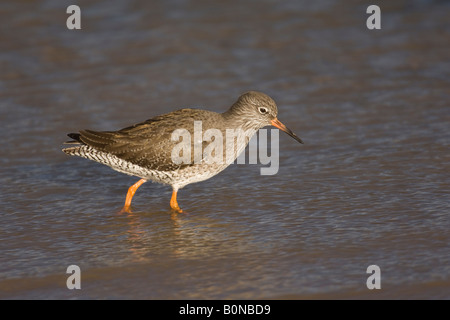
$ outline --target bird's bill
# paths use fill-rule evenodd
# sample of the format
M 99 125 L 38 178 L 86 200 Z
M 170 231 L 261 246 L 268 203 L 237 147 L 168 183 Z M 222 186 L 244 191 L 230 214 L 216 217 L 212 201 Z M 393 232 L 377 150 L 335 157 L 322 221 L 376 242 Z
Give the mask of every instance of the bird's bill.
M 277 119 L 276 118 L 272 120 L 271 119 L 271 124 L 277 128 L 285 132 L 290 136 L 299 142 L 303 144 L 303 141 L 294 133 L 282 123 Z

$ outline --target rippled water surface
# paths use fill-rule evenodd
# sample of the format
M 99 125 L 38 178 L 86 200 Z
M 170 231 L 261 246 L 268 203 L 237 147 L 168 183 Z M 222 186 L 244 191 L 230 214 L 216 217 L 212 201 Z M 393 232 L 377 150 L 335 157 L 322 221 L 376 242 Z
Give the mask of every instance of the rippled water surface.
M 0 230 L 0 298 L 93 298 L 198 299 L 311 298 L 450 298 L 449 198 L 450 180 L 450 58 L 450 3 L 446 1 L 381 1 L 382 29 L 369 31 L 366 27 L 366 5 L 358 1 L 232 1 L 220 3 L 208 1 L 78 1 L 82 14 L 82 31 L 66 29 L 66 9 L 70 1 L 10 1 L 0 3 L 2 26 L 0 30 L 0 131 L 2 152 L 0 182 L 1 219 Z M 261 165 L 234 165 L 210 180 L 181 189 L 178 201 L 187 214 L 174 214 L 169 211 L 170 187 L 147 183 L 135 195 L 132 214 L 119 214 L 127 189 L 138 180 L 84 159 L 66 156 L 60 150 L 67 133 L 82 129 L 115 130 L 182 107 L 194 106 L 220 112 L 226 110 L 243 91 L 260 90 L 277 100 L 280 119 L 306 142 L 302 146 L 281 132 L 280 137 L 280 169 L 275 176 L 260 176 Z M 81 268 L 81 290 L 66 289 L 66 268 L 74 263 Z M 381 290 L 367 290 L 367 267 L 374 264 L 381 268 Z

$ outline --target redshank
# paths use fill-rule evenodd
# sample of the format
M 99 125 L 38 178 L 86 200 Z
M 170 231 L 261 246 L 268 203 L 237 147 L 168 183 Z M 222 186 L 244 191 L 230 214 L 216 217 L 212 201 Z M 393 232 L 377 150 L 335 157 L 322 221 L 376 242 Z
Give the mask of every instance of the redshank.
M 177 202 L 177 194 L 178 190 L 189 184 L 202 181 L 210 178 L 222 171 L 244 150 L 249 140 L 257 130 L 268 125 L 272 125 L 285 132 L 299 142 L 303 143 L 301 139 L 277 119 L 278 110 L 275 101 L 264 93 L 251 91 L 241 95 L 235 103 L 224 113 L 218 113 L 210 111 L 197 109 L 182 109 L 152 118 L 143 122 L 115 131 L 104 131 L 82 130 L 78 133 L 69 133 L 68 136 L 74 140 L 65 142 L 76 146 L 65 147 L 62 151 L 69 155 L 83 157 L 106 165 L 117 171 L 142 178 L 128 189 L 124 206 L 120 212 L 130 212 L 131 201 L 136 191 L 141 185 L 149 180 L 171 186 L 173 191 L 169 206 L 176 212 L 182 212 Z M 184 129 L 198 140 L 195 136 L 195 127 L 200 123 L 204 132 L 211 128 L 225 137 L 229 129 L 236 133 L 232 140 L 233 147 L 230 161 L 219 161 L 213 162 L 202 159 L 195 161 L 194 153 L 190 156 L 191 161 L 184 162 L 174 161 L 173 152 L 179 141 L 173 138 L 173 133 L 178 129 Z M 205 150 L 215 137 L 209 141 L 201 140 L 201 150 Z M 229 151 L 229 140 L 222 145 Z M 190 146 L 194 150 L 196 141 L 190 141 Z

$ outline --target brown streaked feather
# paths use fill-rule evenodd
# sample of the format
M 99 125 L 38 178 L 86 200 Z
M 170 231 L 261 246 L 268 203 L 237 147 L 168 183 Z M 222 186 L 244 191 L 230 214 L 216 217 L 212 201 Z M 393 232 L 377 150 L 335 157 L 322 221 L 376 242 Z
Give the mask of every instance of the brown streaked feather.
M 112 154 L 122 159 L 132 163 L 152 170 L 169 171 L 192 165 L 194 156 L 193 147 L 193 141 L 191 141 L 191 163 L 178 165 L 172 162 L 171 155 L 173 147 L 180 142 L 170 140 L 172 133 L 175 129 L 184 128 L 191 132 L 191 137 L 193 137 L 193 125 L 195 120 L 204 121 L 208 121 L 204 113 L 196 109 L 182 109 L 163 115 L 157 116 L 140 123 L 115 131 L 105 131 L 81 130 L 79 134 L 73 134 L 70 137 L 82 143 L 92 147 L 100 151 Z M 209 116 L 213 115 L 220 116 L 219 114 L 211 112 Z M 203 143 L 203 148 L 208 144 Z
M 63 143 L 65 144 L 80 144 L 81 140 L 80 139 L 80 134 L 78 133 L 70 133 L 66 135 L 73 139 L 74 140 L 67 141 Z

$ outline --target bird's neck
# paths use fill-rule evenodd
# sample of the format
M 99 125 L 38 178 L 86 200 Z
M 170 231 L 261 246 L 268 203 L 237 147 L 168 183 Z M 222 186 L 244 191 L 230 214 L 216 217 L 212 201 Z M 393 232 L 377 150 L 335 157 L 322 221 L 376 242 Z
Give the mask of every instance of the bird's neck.
M 248 119 L 248 114 L 246 117 L 245 111 L 244 113 L 242 106 L 238 103 L 240 102 L 237 102 L 231 106 L 226 112 L 222 113 L 222 116 L 229 125 L 233 128 L 242 128 L 243 130 L 254 129 L 255 131 L 259 128 L 255 128 L 254 124 L 252 123 L 251 119 Z

